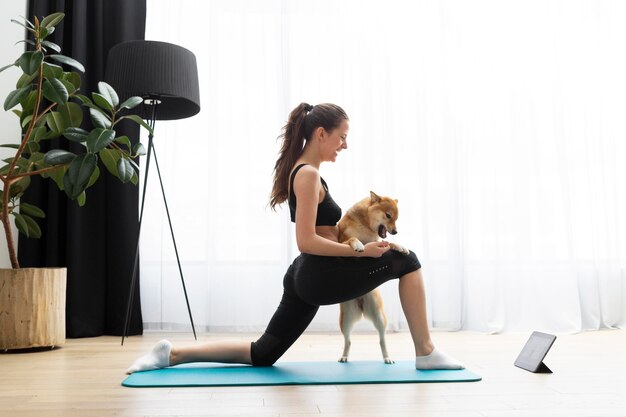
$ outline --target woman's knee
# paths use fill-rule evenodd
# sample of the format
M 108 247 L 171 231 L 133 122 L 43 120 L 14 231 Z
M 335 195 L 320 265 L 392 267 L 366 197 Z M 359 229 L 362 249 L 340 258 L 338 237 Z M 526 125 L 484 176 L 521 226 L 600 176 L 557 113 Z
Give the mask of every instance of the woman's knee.
M 271 366 L 284 354 L 284 350 L 280 348 L 280 340 L 268 333 L 264 333 L 257 341 L 251 343 L 251 361 L 253 366 Z
M 409 251 L 409 254 L 403 256 L 403 264 L 400 270 L 399 275 L 400 277 L 409 273 L 420 269 L 421 265 L 419 260 L 416 255 L 413 251 Z

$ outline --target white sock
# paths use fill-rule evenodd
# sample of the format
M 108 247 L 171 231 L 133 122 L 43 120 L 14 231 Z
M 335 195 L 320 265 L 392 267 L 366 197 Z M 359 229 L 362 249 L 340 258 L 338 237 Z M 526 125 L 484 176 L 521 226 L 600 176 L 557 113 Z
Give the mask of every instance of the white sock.
M 423 370 L 443 369 L 447 370 L 456 369 L 464 369 L 465 367 L 463 364 L 439 350 L 435 349 L 428 355 L 422 356 L 417 356 L 415 364 L 416 369 Z
M 163 368 L 169 366 L 169 360 L 172 344 L 167 340 L 163 339 L 154 346 L 150 352 L 140 357 L 127 369 L 126 373 L 129 374 L 136 372 L 152 370 Z

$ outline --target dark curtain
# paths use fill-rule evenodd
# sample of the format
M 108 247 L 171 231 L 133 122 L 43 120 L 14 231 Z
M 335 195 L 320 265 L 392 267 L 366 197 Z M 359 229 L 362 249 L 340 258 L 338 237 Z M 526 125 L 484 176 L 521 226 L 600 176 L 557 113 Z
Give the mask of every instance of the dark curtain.
M 30 239 L 20 235 L 18 250 L 19 261 L 22 267 L 67 267 L 66 335 L 71 338 L 122 334 L 127 305 L 138 230 L 138 187 L 131 184 L 123 184 L 100 164 L 100 179 L 86 191 L 86 204 L 81 208 L 58 190 L 52 181 L 34 177 L 31 186 L 22 200 L 41 207 L 48 215 L 40 223 L 43 234 L 42 239 Z M 65 12 L 65 17 L 50 39 L 61 46 L 63 55 L 73 57 L 85 66 L 80 93 L 88 96 L 97 91 L 97 83 L 103 80 L 107 55 L 110 48 L 118 43 L 129 40 L 143 40 L 145 36 L 146 0 L 28 0 L 28 18 L 41 17 L 56 12 Z M 132 309 L 132 319 L 129 325 L 128 335 L 142 334 L 143 329 L 137 284 Z M 140 129 L 132 124 L 116 129 L 118 136 L 126 135 L 136 143 Z M 78 145 L 61 138 L 49 145 L 71 150 Z M 91 129 L 90 120 L 86 111 L 84 128 Z

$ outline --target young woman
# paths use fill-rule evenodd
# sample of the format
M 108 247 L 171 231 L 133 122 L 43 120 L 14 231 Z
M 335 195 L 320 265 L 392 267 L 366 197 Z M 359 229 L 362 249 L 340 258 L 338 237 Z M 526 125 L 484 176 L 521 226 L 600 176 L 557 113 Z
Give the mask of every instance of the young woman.
M 307 328 L 321 305 L 335 304 L 361 296 L 389 280 L 399 277 L 399 293 L 402 307 L 407 320 L 415 349 L 416 369 L 462 369 L 463 365 L 435 348 L 431 339 L 427 321 L 425 293 L 420 263 L 412 251 L 408 256 L 391 250 L 387 242 L 373 242 L 366 244 L 364 252 L 356 252 L 349 246 L 338 242 L 338 229 L 336 225 L 341 217 L 341 210 L 330 195 L 328 187 L 318 171 L 323 162 L 334 162 L 341 151 L 346 150 L 349 120 L 343 109 L 333 104 L 319 104 L 314 106 L 302 102 L 290 114 L 282 135 L 283 143 L 274 171 L 274 183 L 270 201 L 272 209 L 288 200 L 292 220 L 296 226 L 296 238 L 300 254 L 288 269 L 283 280 L 284 291 L 281 301 L 264 334 L 255 342 L 231 341 L 219 341 L 177 348 L 165 339 L 161 341 L 147 354 L 139 358 L 128 368 L 127 373 L 149 370 L 191 362 L 215 362 L 248 364 L 256 366 L 272 366 Z

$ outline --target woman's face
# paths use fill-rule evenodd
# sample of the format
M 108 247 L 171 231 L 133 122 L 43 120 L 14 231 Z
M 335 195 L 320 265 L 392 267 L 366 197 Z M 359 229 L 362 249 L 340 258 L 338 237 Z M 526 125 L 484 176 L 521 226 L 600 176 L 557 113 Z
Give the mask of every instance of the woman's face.
M 349 128 L 349 121 L 344 119 L 338 127 L 329 132 L 324 131 L 322 138 L 322 143 L 323 159 L 327 161 L 335 162 L 339 152 L 347 148 L 347 136 Z

